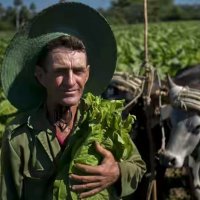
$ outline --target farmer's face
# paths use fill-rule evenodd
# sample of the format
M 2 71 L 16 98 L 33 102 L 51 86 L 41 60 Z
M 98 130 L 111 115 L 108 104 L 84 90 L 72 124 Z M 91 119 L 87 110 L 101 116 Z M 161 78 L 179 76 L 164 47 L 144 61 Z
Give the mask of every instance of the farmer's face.
M 86 52 L 78 51 L 77 50 L 73 51 L 64 47 L 57 47 L 50 52 L 47 56 L 46 63 L 46 72 L 43 71 L 43 75 L 39 79 L 43 80 L 39 80 L 46 89 L 47 91 L 47 101 L 53 104 L 60 104 L 66 106 L 73 106 L 78 104 L 83 92 L 84 88 L 89 76 L 89 67 L 87 64 Z

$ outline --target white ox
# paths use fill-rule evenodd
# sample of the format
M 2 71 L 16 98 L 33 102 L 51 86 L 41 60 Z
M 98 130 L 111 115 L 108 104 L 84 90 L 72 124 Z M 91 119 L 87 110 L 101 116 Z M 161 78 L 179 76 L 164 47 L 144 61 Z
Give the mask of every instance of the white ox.
M 183 166 L 185 160 L 188 156 L 188 164 L 191 169 L 193 177 L 193 182 L 195 193 L 196 199 L 200 200 L 200 116 L 198 111 L 192 107 L 190 110 L 191 103 L 198 109 L 200 110 L 200 102 L 198 103 L 199 100 L 196 101 L 196 97 L 200 99 L 200 91 L 195 90 L 195 92 L 191 94 L 189 88 L 176 85 L 169 79 L 170 85 L 170 98 L 172 106 L 171 113 L 170 111 L 170 116 L 172 127 L 169 140 L 167 144 L 165 149 L 161 151 L 160 156 L 160 163 L 168 167 L 174 167 L 178 168 Z M 190 98 L 185 98 L 186 94 L 190 94 Z

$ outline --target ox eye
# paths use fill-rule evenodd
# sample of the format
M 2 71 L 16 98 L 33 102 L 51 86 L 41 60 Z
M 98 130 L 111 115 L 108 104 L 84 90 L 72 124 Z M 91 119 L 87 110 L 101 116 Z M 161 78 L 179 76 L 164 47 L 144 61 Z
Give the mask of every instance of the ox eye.
M 192 133 L 196 135 L 200 133 L 200 125 L 196 126 L 192 131 Z

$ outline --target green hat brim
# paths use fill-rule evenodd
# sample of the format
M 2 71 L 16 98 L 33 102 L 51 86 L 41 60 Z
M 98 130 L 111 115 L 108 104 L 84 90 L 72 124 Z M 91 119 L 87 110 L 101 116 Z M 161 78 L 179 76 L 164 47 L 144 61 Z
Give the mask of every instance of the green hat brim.
M 31 109 L 39 105 L 44 100 L 45 96 L 44 88 L 41 87 L 36 80 L 34 74 L 35 66 L 41 49 L 50 41 L 63 35 L 70 35 L 75 36 L 82 40 L 87 49 L 87 53 L 90 66 L 90 76 L 85 88 L 84 92 L 90 92 L 96 95 L 100 95 L 105 89 L 109 83 L 113 75 L 116 65 L 116 42 L 112 31 L 105 18 L 92 8 L 80 3 L 68 2 L 54 5 L 44 10 L 35 17 L 27 28 L 17 33 L 11 41 L 6 51 L 2 65 L 2 72 L 1 77 L 3 90 L 9 101 L 19 110 L 26 110 Z

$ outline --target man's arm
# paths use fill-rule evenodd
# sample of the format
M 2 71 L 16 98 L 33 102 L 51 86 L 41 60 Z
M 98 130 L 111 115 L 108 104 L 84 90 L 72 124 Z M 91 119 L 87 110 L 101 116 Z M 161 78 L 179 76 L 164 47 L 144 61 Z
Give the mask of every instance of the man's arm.
M 20 159 L 14 148 L 12 146 L 8 138 L 6 133 L 4 139 L 3 137 L 1 156 L 1 161 L 0 188 L 0 199 L 5 200 L 15 200 L 20 199 L 21 190 L 22 184 L 22 177 L 20 174 L 20 168 L 21 164 Z
M 138 151 L 134 144 L 132 144 L 133 146 L 133 152 L 134 152 L 130 157 L 125 160 L 121 162 L 119 162 L 120 172 L 121 176 L 120 177 L 120 181 L 117 182 L 117 184 L 121 184 L 120 186 L 121 190 L 121 194 L 118 194 L 122 197 L 126 196 L 134 192 L 137 188 L 138 184 L 141 180 L 143 176 L 146 171 L 146 166 L 139 153 L 138 152 Z

